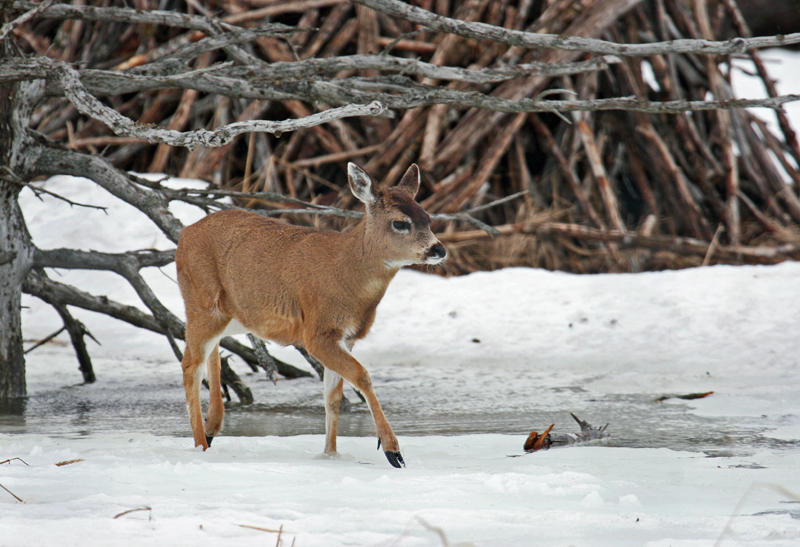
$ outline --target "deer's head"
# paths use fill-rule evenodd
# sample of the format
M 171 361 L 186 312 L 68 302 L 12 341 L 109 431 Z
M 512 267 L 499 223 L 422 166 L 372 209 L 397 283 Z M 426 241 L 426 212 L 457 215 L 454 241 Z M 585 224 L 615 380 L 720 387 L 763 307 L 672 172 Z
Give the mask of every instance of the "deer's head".
M 419 169 L 415 163 L 409 167 L 398 184 L 392 187 L 383 189 L 377 188 L 370 176 L 362 169 L 354 163 L 348 163 L 348 179 L 350 188 L 354 196 L 366 205 L 366 219 L 365 238 L 372 247 L 374 252 L 380 253 L 387 268 L 394 269 L 413 264 L 424 264 L 435 265 L 445 261 L 447 254 L 446 249 L 430 230 L 431 218 L 414 199 L 419 188 L 421 180 Z

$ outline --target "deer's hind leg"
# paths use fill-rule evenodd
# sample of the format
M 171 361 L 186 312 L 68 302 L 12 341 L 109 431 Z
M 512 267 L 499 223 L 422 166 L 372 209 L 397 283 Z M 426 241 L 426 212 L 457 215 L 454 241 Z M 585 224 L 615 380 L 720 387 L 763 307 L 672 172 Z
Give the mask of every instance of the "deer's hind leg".
M 206 450 L 209 445 L 209 439 L 220 430 L 224 411 L 221 396 L 220 373 L 220 365 L 217 345 L 228 319 L 219 318 L 211 321 L 193 320 L 192 315 L 187 313 L 186 338 L 186 345 L 181 365 L 182 367 L 187 409 L 193 433 L 194 444 Z M 212 423 L 212 434 L 208 437 L 204 425 L 200 396 L 203 373 L 202 365 L 208 363 L 208 371 L 210 390 L 209 418 Z
M 324 454 L 331 456 L 337 454 L 337 445 L 336 441 L 338 424 L 338 420 L 343 394 L 343 379 L 339 374 L 325 367 L 323 377 L 325 401 L 325 427 L 326 433 Z
M 207 360 L 209 390 L 210 394 L 208 412 L 205 427 L 205 433 L 206 441 L 210 447 L 212 440 L 221 430 L 225 411 L 221 390 L 221 365 L 219 353 L 219 346 L 217 342 L 213 347 Z

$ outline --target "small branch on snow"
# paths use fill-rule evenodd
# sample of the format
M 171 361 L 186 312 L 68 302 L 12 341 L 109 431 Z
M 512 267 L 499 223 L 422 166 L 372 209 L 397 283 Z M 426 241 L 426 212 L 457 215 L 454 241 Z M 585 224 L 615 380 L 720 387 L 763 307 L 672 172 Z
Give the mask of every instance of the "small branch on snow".
M 13 497 L 20 503 L 25 503 L 25 501 L 10 490 L 1 483 L 0 484 L 0 488 L 1 488 Z

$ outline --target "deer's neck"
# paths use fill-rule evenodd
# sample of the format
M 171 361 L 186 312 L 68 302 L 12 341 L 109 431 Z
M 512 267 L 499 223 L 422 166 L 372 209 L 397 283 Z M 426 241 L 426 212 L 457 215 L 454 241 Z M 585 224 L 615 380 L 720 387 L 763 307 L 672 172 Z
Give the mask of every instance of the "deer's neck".
M 346 248 L 343 255 L 348 263 L 346 270 L 352 273 L 353 280 L 372 287 L 382 295 L 389 283 L 400 268 L 388 265 L 385 250 L 385 245 L 380 238 L 376 238 L 374 234 L 370 233 L 370 227 L 366 220 L 362 220 L 353 230 L 344 234 Z

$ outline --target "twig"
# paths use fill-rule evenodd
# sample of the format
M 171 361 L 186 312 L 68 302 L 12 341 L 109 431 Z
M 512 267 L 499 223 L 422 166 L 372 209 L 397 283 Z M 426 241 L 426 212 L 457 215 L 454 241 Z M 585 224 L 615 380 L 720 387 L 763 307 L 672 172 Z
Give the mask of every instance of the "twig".
M 62 327 L 53 333 L 42 339 L 38 341 L 33 345 L 24 351 L 23 354 L 26 354 L 47 343 L 53 339 L 66 329 L 66 326 L 62 326 Z M 6 462 L 0 462 L 1 464 Z
M 25 503 L 25 501 L 10 490 L 1 483 L 0 482 L 0 487 L 8 493 L 13 497 L 19 502 L 21 503 Z
M 30 466 L 26 461 L 21 458 L 17 457 L 12 458 L 8 459 L 1 461 L 0 460 L 0 465 L 5 464 L 10 464 L 10 462 L 14 461 L 18 461 L 22 462 L 25 466 Z
M 71 206 L 80 207 L 99 210 L 107 213 L 107 207 L 78 202 L 65 197 L 57 193 L 32 184 L 26 185 L 34 194 L 38 199 L 43 201 L 40 195 L 48 195 L 66 203 Z
M 121 517 L 135 512 L 146 511 L 150 512 L 150 516 L 152 516 L 152 508 L 149 506 L 143 506 L 124 511 L 114 515 L 113 519 L 117 519 Z
M 724 231 L 724 227 L 721 223 L 717 228 L 708 247 L 708 249 L 702 261 L 701 266 L 707 266 L 710 262 L 712 255 L 713 257 L 714 252 L 718 246 L 720 234 Z
M 78 463 L 85 461 L 85 460 L 81 458 L 78 458 L 74 459 L 66 460 L 55 463 L 56 466 L 61 467 Z
M 13 20 L 6 23 L 0 27 L 0 41 L 4 40 L 7 35 L 15 28 L 23 24 L 27 21 L 35 17 L 53 4 L 54 0 L 45 0 L 37 4 L 35 4 L 33 8 Z

